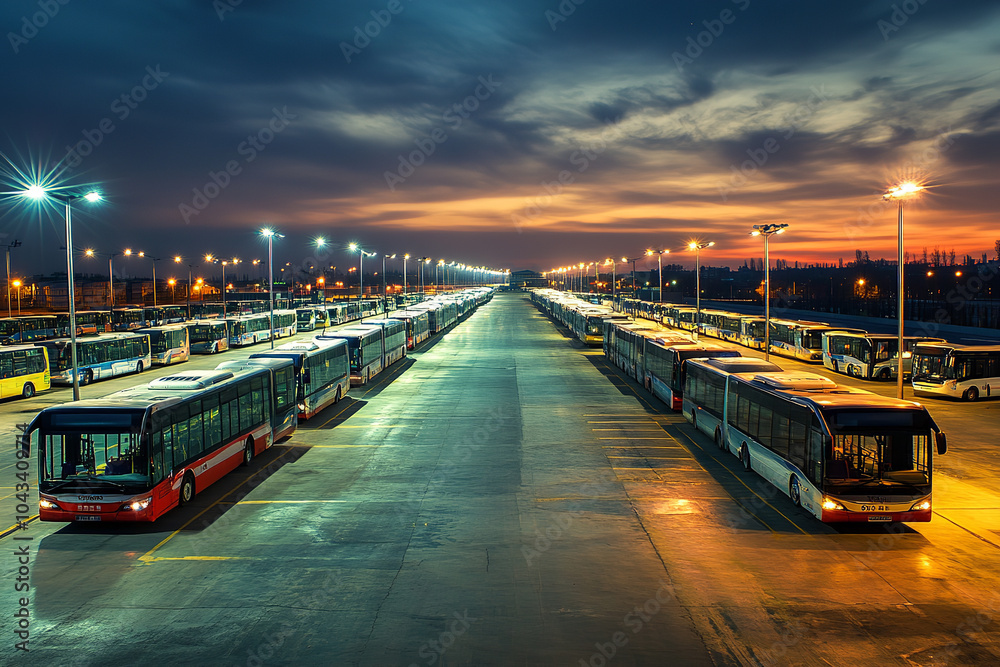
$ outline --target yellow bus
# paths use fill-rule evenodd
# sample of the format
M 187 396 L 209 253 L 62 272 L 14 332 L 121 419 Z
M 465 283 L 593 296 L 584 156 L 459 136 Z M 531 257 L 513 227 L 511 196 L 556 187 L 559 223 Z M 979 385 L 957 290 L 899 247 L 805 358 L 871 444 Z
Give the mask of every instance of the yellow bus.
M 42 347 L 25 345 L 0 348 L 0 400 L 17 396 L 29 399 L 39 391 L 44 391 L 50 389 L 50 374 L 46 349 Z

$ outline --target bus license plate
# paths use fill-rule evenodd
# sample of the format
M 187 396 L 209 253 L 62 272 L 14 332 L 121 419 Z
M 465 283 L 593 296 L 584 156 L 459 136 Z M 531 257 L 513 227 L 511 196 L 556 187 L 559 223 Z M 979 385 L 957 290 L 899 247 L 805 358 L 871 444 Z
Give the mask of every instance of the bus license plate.
M 892 520 L 891 516 L 876 515 L 867 516 L 868 522 L 891 522 Z
M 101 515 L 76 515 L 75 518 L 76 521 L 101 521 Z

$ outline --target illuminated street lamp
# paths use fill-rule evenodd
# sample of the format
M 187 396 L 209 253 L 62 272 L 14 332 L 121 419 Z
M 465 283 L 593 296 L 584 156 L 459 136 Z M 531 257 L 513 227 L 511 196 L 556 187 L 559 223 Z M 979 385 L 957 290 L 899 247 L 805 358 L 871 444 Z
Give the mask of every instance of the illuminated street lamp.
M 388 289 L 386 273 L 386 259 L 394 259 L 397 255 L 394 253 L 390 255 L 386 254 L 382 254 L 382 264 L 383 286 L 383 317 L 388 312 L 387 291 Z
M 715 242 L 697 242 L 693 241 L 688 244 L 688 249 L 696 252 L 696 317 L 694 331 L 694 341 L 698 340 L 700 325 L 700 258 L 700 250 L 714 246 Z
M 171 291 L 171 304 L 175 304 L 175 292 L 174 290 L 176 282 L 175 278 L 169 278 L 167 281 Z
M 788 225 L 783 223 L 773 223 L 762 225 L 754 225 L 751 234 L 753 236 L 763 236 L 764 240 L 765 256 L 765 323 L 765 338 L 764 342 L 765 360 L 769 360 L 769 297 L 770 293 L 769 284 L 769 263 L 768 240 L 771 235 L 784 233 Z
M 267 239 L 268 245 L 268 271 L 269 313 L 269 323 L 271 335 L 269 337 L 271 350 L 274 346 L 274 307 L 273 284 L 273 238 L 284 238 L 284 235 L 280 234 L 269 228 L 265 228 L 261 230 L 260 234 Z
M 359 252 L 359 303 L 360 317 L 359 322 L 363 320 L 364 315 L 363 300 L 363 260 L 365 256 L 373 257 L 378 254 L 375 252 L 368 252 L 364 250 L 356 243 L 351 243 L 349 246 L 350 252 Z
M 192 274 L 193 264 L 188 264 L 189 269 L 186 294 L 187 304 L 187 319 L 191 320 L 191 303 L 192 281 Z M 183 263 L 183 258 L 180 256 L 176 256 L 172 259 L 175 263 L 179 264 Z
M 883 196 L 884 201 L 898 201 L 898 291 L 897 295 L 898 307 L 898 332 L 897 369 L 898 373 L 897 382 L 897 399 L 903 399 L 903 364 L 904 342 L 904 269 L 905 265 L 903 223 L 903 203 L 905 199 L 916 196 L 925 189 L 921 186 L 912 182 L 904 182 L 888 190 Z
M 609 263 L 612 267 L 613 274 L 612 287 L 612 298 L 614 301 L 616 290 L 616 261 L 612 258 L 607 258 L 604 263 L 606 267 Z
M 19 318 L 21 315 L 21 291 L 22 281 L 18 279 L 14 279 L 11 283 L 11 286 L 15 288 L 17 296 L 18 308 L 17 308 Z
M 403 255 L 403 284 L 404 304 L 405 302 L 405 297 L 407 293 L 407 283 L 406 262 L 411 256 L 407 253 Z
M 147 258 L 152 261 L 153 301 L 153 307 L 157 307 L 156 292 L 156 263 L 161 258 L 156 258 L 151 256 Z M 146 256 L 143 250 L 135 253 L 130 249 L 126 249 L 123 254 L 127 257 L 133 256 L 134 255 L 140 258 L 145 258 Z
M 423 297 L 424 291 L 424 266 L 433 260 L 429 257 L 422 257 L 416 259 L 420 264 L 420 289 L 421 297 Z
M 662 277 L 662 254 L 669 254 L 669 250 L 660 249 L 656 250 L 649 249 L 645 252 L 647 256 L 655 254 L 657 255 L 658 263 L 659 282 L 658 293 L 659 297 L 657 302 L 662 303 L 663 280 Z
M 21 241 L 15 240 L 6 246 L 6 275 L 8 311 L 8 317 L 11 317 L 11 289 L 12 285 L 10 275 L 10 250 L 21 246 Z
M 76 342 L 75 289 L 73 271 L 73 263 L 72 220 L 71 216 L 72 202 L 81 198 L 92 203 L 99 202 L 103 198 L 98 192 L 90 192 L 84 195 L 59 193 L 53 193 L 38 185 L 32 185 L 21 195 L 36 200 L 42 200 L 46 198 L 51 198 L 65 204 L 65 215 L 68 289 L 69 323 L 73 392 L 73 401 L 80 400 L 78 370 L 78 362 Z

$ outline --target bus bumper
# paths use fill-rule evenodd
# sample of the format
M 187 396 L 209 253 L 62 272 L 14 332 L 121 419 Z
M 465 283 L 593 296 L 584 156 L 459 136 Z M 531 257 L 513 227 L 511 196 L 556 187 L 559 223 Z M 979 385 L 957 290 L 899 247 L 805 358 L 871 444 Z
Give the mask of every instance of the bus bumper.
M 39 520 L 44 521 L 79 523 L 86 523 L 109 522 L 113 523 L 134 522 L 152 522 L 156 518 L 155 512 L 155 505 L 151 502 L 146 508 L 139 510 L 121 509 L 122 503 L 100 506 L 102 511 L 94 511 L 89 509 L 85 512 L 76 510 L 74 504 L 57 501 L 58 508 L 39 508 Z M 110 507 L 114 509 L 105 511 L 104 507 Z M 75 509 L 67 509 L 71 506 Z
M 932 509 L 915 511 L 878 513 L 866 512 L 855 512 L 847 510 L 822 510 L 821 520 L 825 523 L 884 523 L 907 522 L 929 522 L 931 519 Z

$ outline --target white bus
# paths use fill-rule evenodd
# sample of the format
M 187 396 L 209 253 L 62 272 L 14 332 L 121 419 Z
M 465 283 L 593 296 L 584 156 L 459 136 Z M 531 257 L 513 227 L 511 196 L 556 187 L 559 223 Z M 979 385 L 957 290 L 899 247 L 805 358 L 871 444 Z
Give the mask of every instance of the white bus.
M 231 347 L 237 347 L 251 345 L 271 339 L 271 332 L 269 314 L 261 313 L 252 315 L 226 318 L 229 329 L 229 343 Z
M 351 386 L 367 384 L 369 380 L 383 370 L 383 327 L 370 326 L 359 324 L 316 336 L 316 340 L 343 339 L 347 341 L 350 362 Z
M 823 333 L 831 331 L 838 331 L 852 333 L 867 333 L 859 329 L 831 326 L 825 323 L 778 320 L 771 319 L 770 324 L 770 351 L 776 354 L 814 363 L 822 363 L 823 358 L 822 337 Z
M 898 336 L 891 334 L 852 333 L 841 331 L 831 331 L 823 334 L 823 365 L 829 369 L 858 378 L 887 380 L 897 377 L 899 360 L 898 349 Z M 945 342 L 940 338 L 904 337 L 903 370 L 905 379 L 910 373 L 913 348 L 920 343 Z
M 149 335 L 131 332 L 123 332 L 76 339 L 77 355 L 78 383 L 82 386 L 92 382 L 134 372 L 139 373 L 151 367 L 151 359 Z M 51 384 L 73 384 L 73 375 L 70 339 L 57 339 L 39 343 L 47 348 L 48 352 Z
M 401 320 L 406 324 L 407 347 L 410 351 L 414 349 L 430 337 L 429 320 L 429 315 L 426 311 L 416 310 L 399 310 L 389 314 L 390 318 Z
M 777 364 L 754 357 L 719 357 L 701 359 L 695 358 L 685 361 L 686 372 L 682 402 L 682 414 L 694 426 L 713 439 L 719 448 L 723 447 L 722 426 L 724 422 L 725 403 L 727 395 L 726 386 L 728 376 L 735 373 L 778 372 L 782 370 Z
M 229 349 L 229 320 L 196 320 L 186 323 L 189 331 L 190 351 L 194 354 L 215 354 Z
M 986 397 L 991 397 L 994 390 L 1000 395 L 1000 345 L 978 346 L 967 346 L 939 343 L 935 344 L 917 344 L 912 361 L 912 385 L 916 396 L 959 398 L 966 401 L 974 401 Z
M 273 335 L 274 339 L 291 336 L 297 333 L 297 312 L 293 310 L 275 310 L 273 314 Z M 265 314 L 269 317 L 270 313 Z
M 268 351 L 252 354 L 250 360 L 273 358 L 284 358 L 291 359 L 295 365 L 298 408 L 300 419 L 308 419 L 327 407 L 340 401 L 350 388 L 350 366 L 347 341 L 343 339 L 315 339 L 308 341 L 300 341 L 287 343 Z
M 686 371 L 686 360 L 696 358 L 741 357 L 740 353 L 735 350 L 725 349 L 719 346 L 688 343 L 683 344 L 655 341 L 647 341 L 643 358 L 645 384 L 653 394 L 662 400 L 674 411 L 681 411 L 683 404 L 683 393 Z
M 168 325 L 137 330 L 137 333 L 144 333 L 150 336 L 151 359 L 152 365 L 168 365 L 188 361 L 190 354 L 189 329 L 182 325 Z
M 383 327 L 383 367 L 387 367 L 406 357 L 407 343 L 406 323 L 402 320 L 394 319 L 369 320 L 369 325 Z
M 727 377 L 727 397 L 724 408 L 724 447 L 739 458 L 747 471 L 754 471 L 791 498 L 793 502 L 824 522 L 901 522 L 930 521 L 932 512 L 931 486 L 934 448 L 940 455 L 946 453 L 946 439 L 925 408 L 918 403 L 881 396 L 859 389 L 839 385 L 816 373 L 783 373 L 734 374 Z

